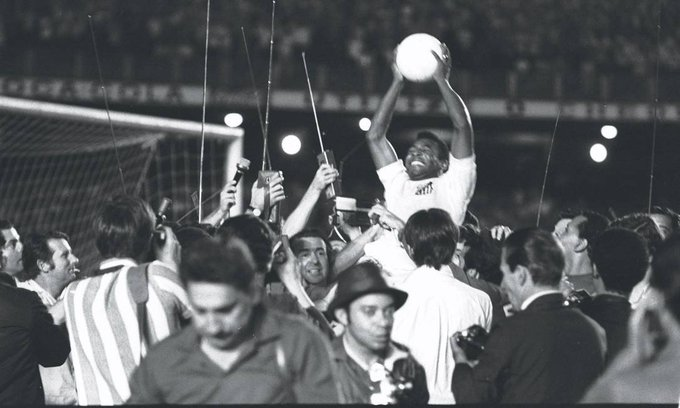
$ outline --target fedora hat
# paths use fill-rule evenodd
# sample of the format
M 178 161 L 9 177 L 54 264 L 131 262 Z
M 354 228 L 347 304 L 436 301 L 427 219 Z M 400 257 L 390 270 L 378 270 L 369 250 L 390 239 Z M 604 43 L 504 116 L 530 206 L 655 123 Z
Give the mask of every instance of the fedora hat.
M 380 267 L 374 263 L 370 262 L 365 262 L 353 266 L 345 271 L 339 276 L 337 289 L 335 297 L 330 304 L 328 308 L 329 313 L 333 313 L 335 309 L 345 307 L 358 298 L 366 294 L 381 293 L 387 294 L 393 296 L 394 302 L 395 310 L 400 308 L 405 302 L 408 296 L 406 292 L 388 286 L 385 280 L 382 276 Z

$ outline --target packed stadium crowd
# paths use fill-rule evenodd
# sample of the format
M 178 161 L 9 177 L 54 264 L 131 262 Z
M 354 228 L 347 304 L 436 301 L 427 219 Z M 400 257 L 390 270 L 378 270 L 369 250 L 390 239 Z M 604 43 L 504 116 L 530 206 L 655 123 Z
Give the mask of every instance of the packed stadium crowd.
M 451 59 L 444 49 L 432 77 L 447 110 L 454 131 L 445 139 L 426 130 L 418 133 L 404 158 L 398 158 L 388 138 L 392 115 L 406 80 L 394 64 L 390 83 L 366 134 L 366 145 L 384 189 L 384 200 L 368 208 L 347 208 L 332 194 L 339 172 L 328 163 L 321 164 L 296 209 L 283 221 L 276 207 L 286 198 L 283 174 L 273 174 L 252 185 L 248 209 L 242 215 L 234 212 L 238 179 L 227 182 L 220 195 L 220 206 L 196 224 L 184 225 L 168 221 L 139 197 L 117 196 L 104 200 L 92 222 L 101 263 L 95 271 L 79 271 L 78 249 L 62 231 L 19 231 L 7 214 L 1 214 L 0 328 L 0 404 L 110 405 L 115 404 L 371 403 L 392 404 L 636 402 L 677 403 L 680 398 L 680 217 L 672 209 L 655 207 L 648 213 L 634 213 L 612 219 L 587 209 L 565 211 L 551 229 L 486 227 L 466 208 L 474 194 L 477 174 L 473 127 L 466 104 L 449 82 Z M 335 232 L 330 236 L 308 227 L 311 209 L 328 199 L 336 204 L 329 220 Z
M 617 1 L 559 0 L 549 1 L 533 0 L 517 1 L 475 0 L 411 2 L 372 1 L 327 2 L 298 0 L 281 2 L 278 7 L 275 57 L 278 62 L 274 74 L 278 84 L 289 84 L 299 79 L 299 53 L 306 50 L 321 85 L 334 86 L 339 78 L 362 78 L 370 87 L 381 83 L 380 67 L 389 62 L 394 45 L 411 32 L 428 32 L 448 44 L 454 57 L 454 68 L 473 72 L 493 70 L 527 72 L 546 70 L 571 73 L 587 79 L 614 72 L 649 77 L 654 70 L 658 45 L 660 71 L 665 72 L 680 68 L 680 29 L 673 22 L 680 18 L 680 8 L 676 2 L 621 0 Z M 127 61 L 141 72 L 145 65 L 166 66 L 155 70 L 155 79 L 168 74 L 167 65 L 201 63 L 203 54 L 206 16 L 205 7 L 186 7 L 182 1 L 62 1 L 9 1 L 0 6 L 0 50 L 14 58 L 32 51 L 36 56 L 48 52 L 65 58 L 79 53 L 89 58 L 91 43 L 87 14 L 91 15 L 100 45 L 112 62 Z M 255 67 L 266 67 L 271 20 L 271 4 L 266 1 L 214 2 L 211 12 L 210 54 L 223 66 L 222 81 L 245 74 L 241 26 L 247 31 Z M 176 79 L 199 81 L 200 69 L 185 69 Z M 657 45 L 658 21 L 663 26 Z

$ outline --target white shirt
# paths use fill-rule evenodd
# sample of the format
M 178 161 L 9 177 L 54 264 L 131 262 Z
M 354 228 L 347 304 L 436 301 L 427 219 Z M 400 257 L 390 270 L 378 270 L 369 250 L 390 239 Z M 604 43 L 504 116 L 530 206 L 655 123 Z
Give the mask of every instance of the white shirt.
M 439 177 L 422 180 L 414 181 L 409 178 L 402 160 L 398 160 L 376 171 L 385 189 L 386 208 L 405 221 L 414 213 L 420 210 L 432 208 L 439 208 L 448 212 L 456 225 L 462 225 L 467 207 L 473 195 L 476 181 L 476 164 L 474 155 L 463 159 L 456 159 L 449 153 L 449 169 Z
M 36 282 L 32 279 L 25 281 L 17 281 L 17 287 L 26 289 L 35 292 L 39 297 L 42 303 L 47 307 L 55 305 L 57 301 L 52 295 Z
M 403 282 L 396 287 L 408 293 L 408 300 L 395 314 L 392 339 L 407 346 L 417 361 L 424 367 L 430 397 L 429 404 L 454 404 L 455 399 L 451 391 L 451 384 L 455 364 L 449 339 L 455 333 L 476 324 L 490 330 L 492 311 L 492 304 L 488 295 L 455 279 L 444 266 L 441 271 L 426 266 L 421 266 L 409 275 Z
M 364 250 L 365 255 L 361 260 L 370 259 L 380 264 L 385 280 L 391 287 L 399 284 L 414 271 L 417 267 L 408 254 L 398 239 L 395 231 L 384 231 L 378 239 L 365 245 Z

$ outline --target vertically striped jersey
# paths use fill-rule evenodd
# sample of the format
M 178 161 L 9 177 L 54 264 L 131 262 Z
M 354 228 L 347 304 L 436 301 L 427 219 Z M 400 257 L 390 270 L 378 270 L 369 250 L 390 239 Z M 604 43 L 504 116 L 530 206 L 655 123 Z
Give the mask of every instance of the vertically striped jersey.
M 130 260 L 114 259 L 101 264 L 100 270 L 107 273 L 74 282 L 66 288 L 64 296 L 66 320 L 72 352 L 76 388 L 80 405 L 106 405 L 121 404 L 127 400 L 130 394 L 128 379 L 146 352 L 146 346 L 154 344 L 180 329 L 181 318 L 189 318 L 191 314 L 187 296 L 177 273 L 159 262 L 150 263 L 148 269 L 148 300 L 146 304 L 146 333 L 141 342 L 136 305 L 129 292 L 127 275 L 134 263 Z

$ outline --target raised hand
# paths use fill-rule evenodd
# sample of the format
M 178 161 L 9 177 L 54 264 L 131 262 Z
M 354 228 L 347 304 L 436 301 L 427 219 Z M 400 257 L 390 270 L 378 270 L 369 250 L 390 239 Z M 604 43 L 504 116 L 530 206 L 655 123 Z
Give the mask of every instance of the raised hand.
M 437 61 L 437 67 L 433 75 L 434 81 L 448 81 L 450 75 L 451 67 L 451 63 L 450 52 L 447 46 L 443 42 L 441 45 L 442 57 L 440 57 L 438 53 L 434 51 L 431 51 L 432 54 Z
M 312 188 L 320 192 L 327 186 L 332 183 L 337 179 L 339 175 L 338 170 L 331 166 L 327 164 L 322 164 L 317 171 L 311 185 Z

